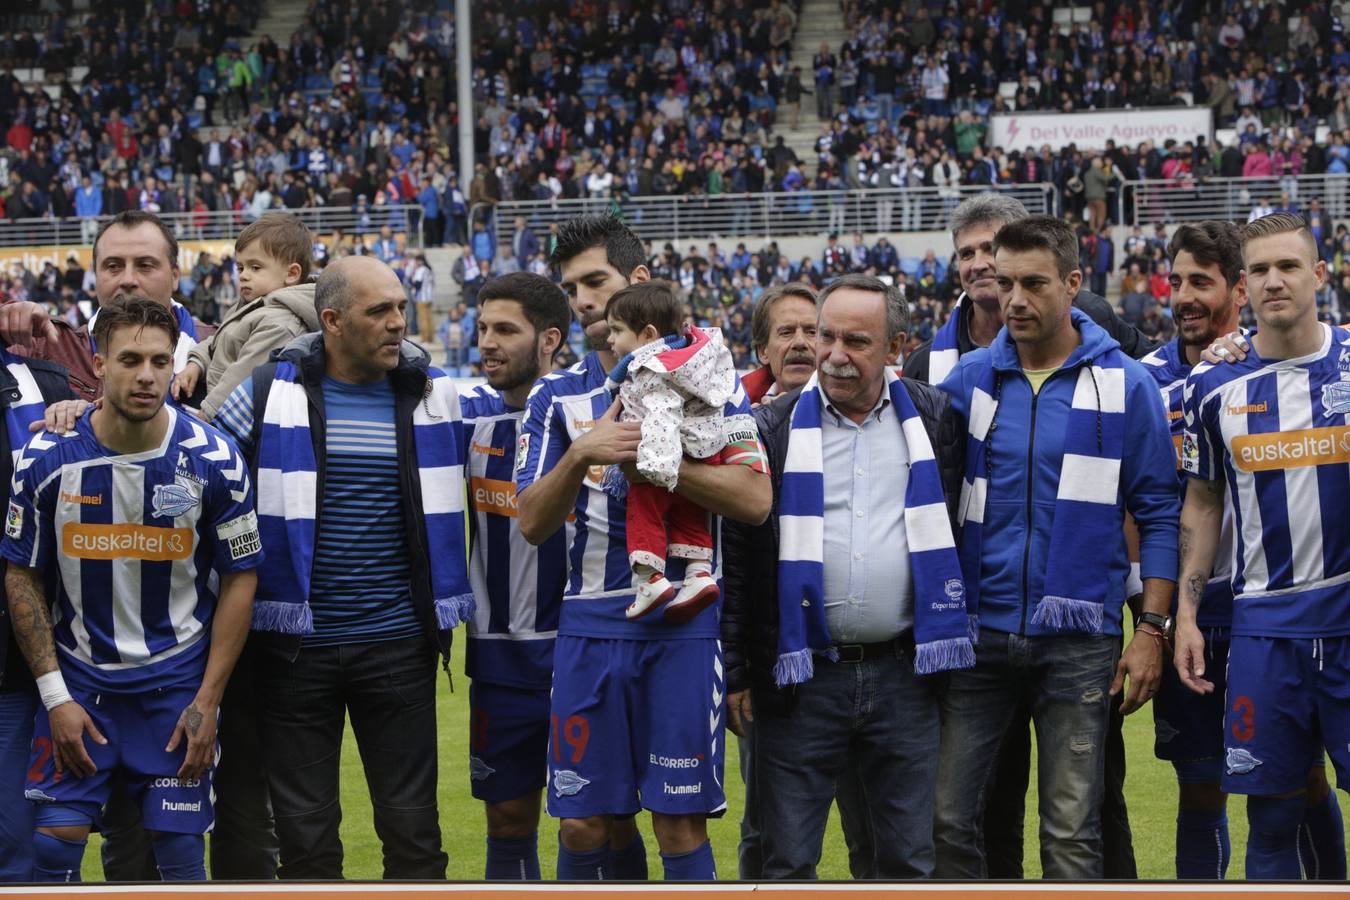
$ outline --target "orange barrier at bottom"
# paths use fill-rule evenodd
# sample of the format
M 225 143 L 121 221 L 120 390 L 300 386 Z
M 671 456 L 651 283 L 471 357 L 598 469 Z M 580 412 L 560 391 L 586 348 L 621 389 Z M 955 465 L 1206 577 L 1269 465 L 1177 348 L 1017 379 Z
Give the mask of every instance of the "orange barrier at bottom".
M 1226 900 L 1289 898 L 1301 900 L 1350 896 L 1350 883 L 1306 884 L 1131 882 L 1075 883 L 1038 882 L 986 883 L 974 888 L 965 883 L 933 883 L 910 885 L 865 883 L 721 884 L 652 884 L 644 887 L 627 884 L 540 883 L 505 885 L 490 883 L 397 884 L 343 882 L 339 883 L 251 884 L 207 883 L 191 887 L 139 884 L 52 885 L 48 887 L 0 887 L 0 897 L 51 900 L 67 897 L 84 898 L 91 894 L 124 894 L 149 895 L 159 900 L 190 900 L 201 897 L 294 900 L 295 896 L 319 893 L 340 895 L 342 900 L 398 896 L 399 900 L 441 900 L 450 893 L 518 900 L 536 900 L 541 894 L 564 893 L 578 900 L 592 897 L 604 900 L 648 900 L 655 895 L 697 894 L 701 900 L 748 900 L 748 896 L 792 900 L 865 896 L 869 900 L 919 900 L 936 895 L 946 900 L 1007 900 L 1014 894 L 1052 895 L 1055 900 L 1103 900 L 1103 894 L 1143 893 L 1172 900 L 1215 900 L 1218 893 Z

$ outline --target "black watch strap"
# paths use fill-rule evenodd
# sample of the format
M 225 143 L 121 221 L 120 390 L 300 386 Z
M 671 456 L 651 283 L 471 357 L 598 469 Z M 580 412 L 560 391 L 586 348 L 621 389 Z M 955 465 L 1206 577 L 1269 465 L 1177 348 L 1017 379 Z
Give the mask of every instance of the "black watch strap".
M 1144 612 L 1139 617 L 1139 624 L 1147 624 L 1157 628 L 1164 637 L 1170 640 L 1172 636 L 1172 632 L 1173 620 L 1169 617 L 1150 612 Z

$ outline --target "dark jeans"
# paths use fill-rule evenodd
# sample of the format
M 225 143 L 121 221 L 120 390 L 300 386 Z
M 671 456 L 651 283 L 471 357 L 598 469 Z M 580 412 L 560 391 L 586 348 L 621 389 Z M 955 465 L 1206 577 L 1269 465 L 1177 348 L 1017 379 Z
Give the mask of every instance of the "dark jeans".
M 1041 858 L 1045 878 L 1096 879 L 1103 877 L 1101 814 L 1110 684 L 1119 652 L 1119 637 L 1074 635 L 1031 638 L 984 629 L 979 637 L 976 668 L 951 673 L 942 697 L 942 745 L 934 829 L 939 878 L 983 878 L 989 876 L 981 845 L 987 786 L 1019 704 L 1026 703 L 1037 732 Z
M 766 879 L 815 878 L 830 806 L 838 783 L 849 765 L 867 775 L 863 799 L 871 828 L 872 859 L 864 871 L 884 879 L 925 878 L 933 873 L 932 822 L 939 731 L 937 695 L 932 684 L 914 675 L 912 651 L 901 650 L 895 656 L 854 663 L 817 662 L 813 679 L 796 688 L 797 703 L 787 714 L 760 713 L 756 720 L 754 779 L 756 783 Z
M 245 647 L 227 685 L 222 704 L 218 735 L 221 757 L 214 774 L 214 803 L 215 823 L 210 839 L 210 869 L 213 880 L 272 880 L 277 871 L 278 849 L 263 762 L 256 705 L 254 644 L 251 640 Z M 102 858 L 106 881 L 159 881 L 159 876 L 148 833 L 142 828 L 139 805 L 122 788 L 115 788 L 104 812 Z
M 1004 742 L 988 790 L 983 829 L 984 848 L 989 878 L 1007 880 L 1023 878 L 1025 797 L 1028 786 L 1031 748 L 1029 712 L 1024 704 L 1019 708 Z M 1126 773 L 1126 760 L 1122 729 L 1124 718 L 1120 713 L 1118 696 L 1111 704 L 1109 728 L 1106 741 L 1105 784 L 1102 807 L 1102 837 L 1105 879 L 1134 879 L 1138 877 L 1128 813 L 1123 790 Z
M 281 879 L 342 878 L 343 848 L 340 839 L 340 757 L 345 719 L 350 716 L 372 801 L 375 831 L 383 846 L 384 878 L 444 879 L 448 859 L 442 848 L 437 806 L 436 653 L 424 637 L 400 640 L 302 649 L 293 662 L 269 653 L 258 660 L 262 732 L 267 752 L 267 769 L 281 850 Z
M 855 880 L 876 879 L 876 864 L 862 775 L 857 769 L 856 758 L 850 757 L 836 784 L 836 803 L 849 856 L 850 872 Z M 759 821 L 759 809 L 753 762 L 755 728 L 753 722 L 746 722 L 747 736 L 738 738 L 740 773 L 745 786 L 744 805 L 740 828 L 740 841 L 738 847 L 739 880 L 760 880 L 763 870 L 763 852 Z

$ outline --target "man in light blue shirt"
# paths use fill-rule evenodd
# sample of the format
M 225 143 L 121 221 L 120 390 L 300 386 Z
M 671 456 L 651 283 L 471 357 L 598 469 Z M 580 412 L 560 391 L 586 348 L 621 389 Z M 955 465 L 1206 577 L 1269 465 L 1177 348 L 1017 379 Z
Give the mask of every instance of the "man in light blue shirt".
M 82 243 L 92 244 L 98 228 L 97 217 L 102 214 L 103 204 L 102 192 L 94 186 L 90 175 L 86 174 L 81 177 L 81 185 L 76 192 L 75 201 L 76 215 L 81 218 Z

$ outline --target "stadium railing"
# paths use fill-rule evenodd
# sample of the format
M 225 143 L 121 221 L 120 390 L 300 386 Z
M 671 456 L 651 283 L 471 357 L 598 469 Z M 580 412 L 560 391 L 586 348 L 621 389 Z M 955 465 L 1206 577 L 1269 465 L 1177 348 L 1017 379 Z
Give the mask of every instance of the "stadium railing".
M 281 210 L 295 214 L 316 234 L 330 234 L 338 228 L 350 235 L 377 234 L 382 226 L 389 226 L 393 232 L 406 232 L 406 245 L 419 250 L 423 247 L 422 207 L 414 205 L 374 205 L 361 212 L 353 207 L 319 207 Z M 105 216 L 97 219 L 65 218 L 30 218 L 0 221 L 0 247 L 65 247 L 91 244 L 98 225 L 112 218 Z M 232 240 L 252 220 L 241 211 L 226 211 L 159 214 L 180 240 Z
M 945 188 L 867 189 L 848 191 L 805 191 L 755 194 L 686 195 L 673 196 L 501 202 L 495 206 L 495 222 L 501 246 L 510 248 L 516 217 L 524 218 L 540 237 L 553 224 L 576 215 L 615 212 L 641 237 L 655 241 L 739 237 L 773 239 L 783 237 L 860 231 L 865 233 L 947 230 L 952 210 L 965 198 L 990 190 L 984 186 L 957 186 Z M 1058 190 L 1051 184 L 998 186 L 1000 190 L 1021 201 L 1032 214 L 1056 212 Z
M 1245 222 L 1256 205 L 1280 207 L 1282 193 L 1288 193 L 1291 202 L 1302 212 L 1307 212 L 1309 200 L 1318 199 L 1332 219 L 1345 219 L 1350 209 L 1350 174 L 1248 178 L 1211 178 L 1204 181 L 1144 180 L 1125 182 L 1118 192 L 1118 223 L 1148 225 L 1212 219 Z

